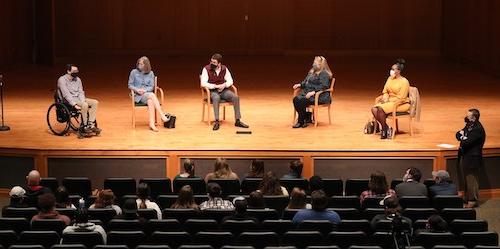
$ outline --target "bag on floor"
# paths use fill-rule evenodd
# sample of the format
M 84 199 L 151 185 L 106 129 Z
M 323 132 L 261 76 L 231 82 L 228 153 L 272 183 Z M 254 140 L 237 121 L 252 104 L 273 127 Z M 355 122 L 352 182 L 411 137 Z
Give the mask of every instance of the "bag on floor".
M 176 116 L 174 115 L 172 115 L 168 113 L 164 116 L 166 116 L 168 120 L 165 122 L 164 123 L 164 127 L 170 129 L 171 129 L 175 128 Z

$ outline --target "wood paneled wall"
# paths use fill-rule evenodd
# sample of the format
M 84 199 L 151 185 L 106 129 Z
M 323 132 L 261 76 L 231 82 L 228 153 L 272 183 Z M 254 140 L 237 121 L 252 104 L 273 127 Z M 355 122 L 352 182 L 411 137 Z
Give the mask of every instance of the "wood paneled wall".
M 411 0 L 407 1 L 377 0 L 346 1 L 342 0 L 220 0 L 201 1 L 147 0 L 143 1 L 99 0 L 55 0 L 56 46 L 56 56 L 65 56 L 87 54 L 126 54 L 142 52 L 151 52 L 159 54 L 204 54 L 216 51 L 235 54 L 279 54 L 298 51 L 379 50 L 439 51 L 441 40 L 441 0 Z
M 32 46 L 32 18 L 31 0 L 2 0 L 0 3 L 0 73 L 6 66 L 18 63 L 26 62 L 31 60 Z
M 500 1 L 494 0 L 484 0 L 480 1 L 468 0 L 444 0 L 443 5 L 443 36 L 442 51 L 444 56 L 462 62 L 468 63 L 493 73 L 500 75 Z

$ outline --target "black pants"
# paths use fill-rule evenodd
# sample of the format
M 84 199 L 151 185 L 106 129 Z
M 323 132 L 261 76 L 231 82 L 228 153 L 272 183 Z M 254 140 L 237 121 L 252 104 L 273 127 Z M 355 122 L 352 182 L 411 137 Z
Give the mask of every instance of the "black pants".
M 299 95 L 295 97 L 294 96 L 293 102 L 295 110 L 298 114 L 298 123 L 302 123 L 301 124 L 305 123 L 306 117 L 306 109 L 308 105 L 314 104 L 314 101 L 310 100 L 311 99 L 306 99 L 304 95 Z

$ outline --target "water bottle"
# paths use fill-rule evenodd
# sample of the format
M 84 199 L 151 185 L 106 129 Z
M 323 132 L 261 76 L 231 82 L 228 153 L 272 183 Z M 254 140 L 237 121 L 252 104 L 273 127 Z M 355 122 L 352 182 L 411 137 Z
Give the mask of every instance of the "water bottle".
M 85 200 L 82 198 L 80 198 L 78 203 L 78 207 L 81 211 L 82 210 L 85 208 Z

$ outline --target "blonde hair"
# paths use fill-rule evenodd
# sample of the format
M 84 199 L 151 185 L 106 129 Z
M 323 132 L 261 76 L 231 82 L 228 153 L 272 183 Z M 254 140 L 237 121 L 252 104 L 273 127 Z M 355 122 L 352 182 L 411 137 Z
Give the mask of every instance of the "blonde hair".
M 229 177 L 232 173 L 232 171 L 227 162 L 226 159 L 222 158 L 217 158 L 215 163 L 214 166 L 214 172 L 213 172 L 216 178 L 222 178 Z
M 320 62 L 319 64 L 319 68 L 316 72 L 313 67 L 309 71 L 310 74 L 314 74 L 312 73 L 318 74 L 322 72 L 323 71 L 327 72 L 329 76 L 329 78 L 333 78 L 333 74 L 331 70 L 325 57 L 321 56 L 315 56 L 314 60 L 318 60 Z
M 139 58 L 136 63 L 136 67 L 138 65 L 140 61 L 142 61 L 144 65 L 144 73 L 148 73 L 152 71 L 152 69 L 150 61 L 148 57 L 144 56 L 143 56 Z

